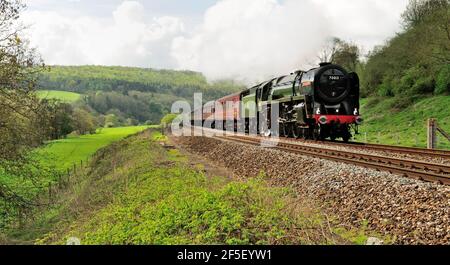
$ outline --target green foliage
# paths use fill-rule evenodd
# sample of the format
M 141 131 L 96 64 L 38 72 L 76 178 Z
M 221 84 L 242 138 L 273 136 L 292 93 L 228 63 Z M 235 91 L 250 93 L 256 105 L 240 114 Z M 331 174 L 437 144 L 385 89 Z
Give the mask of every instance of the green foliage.
M 154 124 L 158 123 L 164 112 L 168 112 L 171 104 L 167 103 L 163 105 L 158 102 L 148 93 L 139 93 L 139 97 L 134 91 L 124 94 L 116 92 L 103 92 L 89 93 L 85 100 L 86 104 L 99 114 L 104 115 L 114 114 L 116 118 L 115 122 L 113 122 L 114 126 L 115 126 L 127 123 L 127 119 L 131 119 L 141 123 L 149 122 Z M 111 127 L 110 123 L 105 127 Z
M 73 109 L 71 104 L 61 102 L 55 99 L 42 99 L 41 101 L 44 109 L 46 110 L 41 114 L 48 116 L 44 119 L 47 121 L 46 125 L 48 133 L 48 139 L 53 140 L 64 138 L 69 134 L 73 132 L 74 128 Z
M 360 58 L 360 50 L 358 46 L 356 44 L 352 43 L 348 43 L 344 41 L 337 39 L 336 38 L 337 44 L 337 49 L 333 56 L 332 61 L 334 63 L 342 66 L 349 71 L 355 72 L 360 61 L 359 56 Z
M 400 95 L 418 95 L 425 94 L 433 92 L 434 88 L 434 81 L 433 79 L 425 68 L 426 67 L 416 66 L 405 71 L 405 72 L 398 85 L 398 89 L 395 94 Z
M 448 64 L 441 69 L 439 73 L 436 81 L 436 85 L 435 94 L 449 94 L 450 92 L 450 64 Z
M 194 171 L 181 170 L 177 168 L 155 170 L 136 185 L 131 185 L 126 195 L 121 196 L 118 203 L 110 205 L 96 215 L 92 221 L 87 224 L 86 229 L 90 230 L 82 238 L 84 244 L 225 244 L 267 244 L 282 238 L 285 234 L 284 227 L 290 223 L 286 216 L 280 215 L 283 204 L 280 199 L 275 199 L 284 196 L 282 192 L 270 189 L 260 181 L 254 180 L 247 183 L 231 183 L 220 188 L 211 190 L 210 186 L 216 186 L 221 181 L 216 179 L 210 180 Z
M 160 124 L 164 127 L 170 126 L 174 119 L 175 120 L 177 118 L 178 114 L 168 114 L 164 116 L 161 120 Z
M 96 130 L 96 127 L 95 120 L 92 114 L 85 110 L 80 108 L 78 108 L 73 111 L 73 126 L 77 133 L 83 135 L 88 133 L 91 134 L 95 134 Z
M 152 140 L 154 141 L 161 142 L 166 142 L 168 138 L 160 132 L 158 131 L 154 131 L 156 132 L 153 132 L 152 136 Z
M 448 1 L 411 0 L 408 9 L 404 15 L 405 31 L 398 34 L 384 45 L 376 48 L 372 51 L 361 75 L 362 95 L 397 96 L 425 95 L 434 93 L 440 94 L 447 90 L 448 73 L 447 68 L 450 61 L 450 40 L 448 18 L 450 14 L 450 6 Z

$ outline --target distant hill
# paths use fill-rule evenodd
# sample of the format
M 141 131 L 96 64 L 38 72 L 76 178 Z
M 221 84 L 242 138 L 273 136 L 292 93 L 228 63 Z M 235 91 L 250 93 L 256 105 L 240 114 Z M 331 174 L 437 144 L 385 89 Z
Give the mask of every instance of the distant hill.
M 45 91 L 64 91 L 87 95 L 84 100 L 89 109 L 101 116 L 110 116 L 110 120 L 114 120 L 117 125 L 133 125 L 146 123 L 159 124 L 160 119 L 169 112 L 173 103 L 179 100 L 186 100 L 192 104 L 194 93 L 202 93 L 204 102 L 210 101 L 240 90 L 244 87 L 227 80 L 209 83 L 201 73 L 188 71 L 160 70 L 128 67 L 104 66 L 52 66 L 50 71 L 42 73 L 39 80 L 39 88 Z M 57 92 L 53 92 L 49 94 L 58 97 L 70 96 Z M 40 92 L 41 95 L 49 92 Z
M 39 83 L 40 89 L 53 90 L 60 90 L 81 93 L 85 93 L 95 91 L 113 91 L 123 93 L 130 91 L 136 91 L 160 94 L 166 94 L 184 98 L 192 98 L 195 92 L 203 92 L 206 100 L 215 99 L 224 95 L 235 92 L 240 86 L 230 81 L 221 81 L 212 83 L 208 83 L 205 77 L 200 73 L 189 71 L 160 70 L 130 67 L 108 66 L 52 66 L 50 71 L 42 73 Z

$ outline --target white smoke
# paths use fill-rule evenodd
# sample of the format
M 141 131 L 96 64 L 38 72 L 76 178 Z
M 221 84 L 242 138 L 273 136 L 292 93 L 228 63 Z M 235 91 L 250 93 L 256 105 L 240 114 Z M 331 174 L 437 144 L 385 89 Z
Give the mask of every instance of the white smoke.
M 190 38 L 180 37 L 173 41 L 173 56 L 178 60 L 180 68 L 192 69 L 202 71 L 209 79 L 229 78 L 246 79 L 251 81 L 264 79 L 271 75 L 285 73 L 298 68 L 310 60 L 315 60 L 315 56 L 325 40 L 332 33 L 323 23 L 324 18 L 319 7 L 310 1 L 299 1 L 289 0 L 282 4 L 274 0 L 224 0 L 207 10 L 203 24 Z

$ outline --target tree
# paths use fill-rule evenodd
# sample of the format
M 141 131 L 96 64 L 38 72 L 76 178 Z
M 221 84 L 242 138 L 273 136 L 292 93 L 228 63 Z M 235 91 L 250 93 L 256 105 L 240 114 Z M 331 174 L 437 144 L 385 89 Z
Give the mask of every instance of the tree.
M 332 62 L 335 55 L 338 49 L 340 39 L 335 37 L 334 38 L 330 38 L 326 43 L 320 52 L 318 56 L 318 58 L 320 61 L 321 62 Z
M 73 111 L 73 121 L 74 129 L 81 135 L 83 135 L 89 133 L 94 134 L 96 130 L 95 121 L 93 116 L 87 111 L 83 109 L 79 108 L 78 108 Z
M 45 139 L 44 128 L 36 123 L 43 108 L 33 92 L 36 82 L 36 73 L 42 70 L 43 66 L 39 57 L 36 55 L 34 50 L 29 49 L 25 41 L 21 39 L 19 35 L 23 28 L 18 23 L 19 16 L 24 7 L 21 1 L 0 1 L 0 135 L 2 135 L 0 142 L 0 158 L 7 159 L 19 156 L 25 148 L 35 146 Z
M 52 140 L 64 138 L 74 130 L 73 126 L 74 122 L 72 117 L 73 113 L 72 105 L 55 100 L 42 100 L 45 102 L 45 106 L 47 106 L 47 111 L 45 112 L 48 116 L 46 120 L 47 120 L 48 124 L 48 138 Z
M 419 25 L 425 21 L 431 16 L 436 13 L 437 10 L 442 10 L 448 8 L 449 0 L 410 0 L 408 5 L 406 9 L 402 14 L 403 24 L 406 29 Z
M 109 114 L 105 116 L 105 120 L 104 125 L 105 128 L 112 128 L 118 126 L 119 126 L 119 122 L 117 116 L 114 114 Z
M 328 62 L 336 64 L 341 65 L 345 68 L 350 71 L 356 71 L 359 62 L 360 54 L 360 49 L 356 44 L 352 43 L 346 42 L 338 38 L 331 38 L 328 42 L 324 47 L 318 57 L 321 62 Z
M 24 182 L 26 180 L 36 183 L 36 179 L 40 177 L 42 172 L 38 169 L 39 165 L 27 154 L 30 149 L 43 143 L 48 136 L 46 127 L 47 108 L 36 96 L 34 92 L 36 85 L 38 74 L 46 69 L 40 58 L 34 49 L 30 49 L 26 40 L 21 37 L 24 27 L 18 22 L 25 5 L 19 0 L 1 0 L 0 5 L 0 137 L 0 171 L 2 175 Z M 28 198 L 25 189 L 17 190 L 7 183 L 15 182 L 9 179 L 0 178 L 0 197 L 2 204 L 22 209 L 28 208 L 31 204 L 30 198 Z

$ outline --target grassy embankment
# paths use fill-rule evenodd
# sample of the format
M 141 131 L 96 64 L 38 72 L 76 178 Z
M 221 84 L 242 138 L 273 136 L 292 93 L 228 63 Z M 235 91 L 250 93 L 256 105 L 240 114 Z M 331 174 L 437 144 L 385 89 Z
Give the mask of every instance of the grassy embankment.
M 293 191 L 287 188 L 276 188 L 268 186 L 263 176 L 247 181 L 234 181 L 225 177 L 215 176 L 206 173 L 203 164 L 191 161 L 175 149 L 161 146 L 167 139 L 156 131 L 147 131 L 142 134 L 124 139 L 98 151 L 90 163 L 82 170 L 72 176 L 68 188 L 57 193 L 54 206 L 40 210 L 34 221 L 19 230 L 14 236 L 30 242 L 38 238 L 36 242 L 42 244 L 64 244 L 69 237 L 77 237 L 81 239 L 82 244 L 328 244 L 347 242 L 363 243 L 366 238 L 365 231 L 350 232 L 342 229 L 331 228 L 326 218 L 307 202 L 299 200 Z
M 360 129 L 360 135 L 355 139 L 358 141 L 365 141 L 365 133 L 367 133 L 367 140 L 371 143 L 378 143 L 378 138 L 380 139 L 379 143 L 388 144 L 409 146 L 426 147 L 427 137 L 427 127 L 426 123 L 428 118 L 436 118 L 441 128 L 450 133 L 450 96 L 437 96 L 418 100 L 411 105 L 400 111 L 396 108 L 401 102 L 395 98 L 378 98 L 362 99 L 361 112 L 365 120 L 364 124 Z M 450 149 L 450 142 L 439 134 L 439 148 Z

